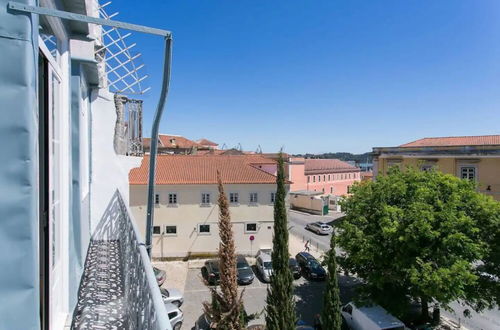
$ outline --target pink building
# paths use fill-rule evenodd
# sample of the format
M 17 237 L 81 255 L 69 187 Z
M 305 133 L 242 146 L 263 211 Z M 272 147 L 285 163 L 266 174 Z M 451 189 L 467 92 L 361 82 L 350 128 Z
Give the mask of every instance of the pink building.
M 337 196 L 345 195 L 349 193 L 349 188 L 354 182 L 361 181 L 361 176 L 360 169 L 346 162 L 335 159 L 315 159 L 293 158 L 289 159 L 288 167 L 289 175 L 288 179 L 292 182 L 290 188 L 290 192 L 305 190 L 310 191 L 314 191 Z

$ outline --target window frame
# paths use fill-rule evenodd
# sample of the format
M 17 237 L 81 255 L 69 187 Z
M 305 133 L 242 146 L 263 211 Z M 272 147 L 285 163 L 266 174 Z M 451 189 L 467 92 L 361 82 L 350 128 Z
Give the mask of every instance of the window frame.
M 197 231 L 198 235 L 211 235 L 211 224 L 207 223 L 198 223 L 197 226 Z M 208 232 L 202 232 L 201 230 L 201 226 L 208 226 Z
M 179 202 L 178 193 L 176 192 L 169 192 L 167 196 L 167 206 L 171 207 L 175 207 L 178 206 L 178 200 Z M 171 196 L 175 196 L 175 203 L 171 203 Z
M 159 193 L 155 193 L 154 202 L 155 205 L 158 206 L 159 206 L 161 201 L 160 196 L 160 194 Z
M 271 192 L 270 195 L 270 204 L 274 204 L 276 199 L 276 192 Z
M 200 205 L 203 206 L 210 206 L 212 204 L 211 197 L 211 193 L 209 192 L 201 192 L 201 201 Z M 208 202 L 205 202 L 204 199 L 204 195 L 208 195 Z
M 161 235 L 161 226 L 157 225 L 158 226 L 153 226 L 153 234 L 156 235 Z M 158 232 L 155 232 L 155 229 L 158 229 Z
M 257 233 L 259 229 L 259 227 L 258 222 L 253 221 L 251 222 L 245 222 L 244 225 L 244 233 L 246 234 Z M 248 225 L 255 225 L 255 230 L 250 230 L 248 229 Z
M 165 225 L 165 230 L 164 232 L 165 236 L 177 236 L 177 225 Z M 168 229 L 167 228 L 170 227 L 174 227 L 175 229 L 175 233 L 168 233 Z
M 460 165 L 459 166 L 459 171 L 458 175 L 460 179 L 465 179 L 475 181 L 479 180 L 478 179 L 478 172 L 477 167 L 476 165 L 466 164 L 462 164 Z M 473 169 L 473 178 L 464 178 L 463 175 L 463 169 L 467 169 Z
M 249 203 L 250 205 L 254 205 L 258 204 L 258 193 L 256 192 L 250 192 L 249 195 Z
M 239 205 L 240 203 L 239 192 L 232 191 L 234 192 L 229 192 L 229 201 L 230 205 L 235 206 Z M 233 198 L 231 197 L 236 196 L 236 201 L 232 201 Z

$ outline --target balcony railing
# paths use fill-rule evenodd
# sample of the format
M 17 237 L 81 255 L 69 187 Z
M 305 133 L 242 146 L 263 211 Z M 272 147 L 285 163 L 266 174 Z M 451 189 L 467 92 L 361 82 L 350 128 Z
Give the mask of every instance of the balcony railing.
M 78 300 L 73 316 L 72 329 L 144 329 L 167 330 L 171 329 L 158 285 L 144 245 L 140 239 L 139 233 L 118 190 L 114 195 L 91 239 L 87 255 L 78 295 Z

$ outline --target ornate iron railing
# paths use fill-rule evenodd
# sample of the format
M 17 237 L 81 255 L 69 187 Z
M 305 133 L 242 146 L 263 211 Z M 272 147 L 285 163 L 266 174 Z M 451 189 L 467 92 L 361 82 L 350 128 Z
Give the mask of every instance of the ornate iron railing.
M 144 329 L 167 330 L 171 329 L 158 285 L 144 245 L 140 239 L 139 233 L 119 192 L 116 191 L 91 239 L 86 259 L 85 266 L 80 285 L 77 304 L 73 316 L 72 329 Z

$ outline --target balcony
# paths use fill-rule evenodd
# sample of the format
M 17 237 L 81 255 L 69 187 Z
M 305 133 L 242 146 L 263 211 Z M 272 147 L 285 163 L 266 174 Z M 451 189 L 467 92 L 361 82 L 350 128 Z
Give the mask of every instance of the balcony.
M 138 231 L 119 192 L 116 191 L 107 208 L 90 241 L 78 295 L 78 299 L 73 316 L 72 329 L 147 329 L 170 330 L 171 328 L 161 296 L 146 249 L 140 238 Z

